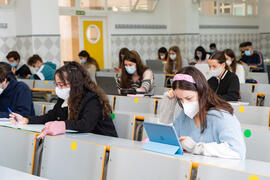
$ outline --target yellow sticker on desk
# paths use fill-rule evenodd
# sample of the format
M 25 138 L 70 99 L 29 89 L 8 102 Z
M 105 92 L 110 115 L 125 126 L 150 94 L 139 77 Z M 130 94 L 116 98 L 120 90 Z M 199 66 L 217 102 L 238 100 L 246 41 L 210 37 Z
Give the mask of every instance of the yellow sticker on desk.
M 259 180 L 259 178 L 255 175 L 251 175 L 248 180 Z
M 138 103 L 139 99 L 140 98 L 135 98 L 134 101 L 136 103 Z
M 45 84 L 48 84 L 48 81 L 45 81 Z
M 76 142 L 72 142 L 71 145 L 71 150 L 75 151 L 77 148 L 77 143 Z
M 239 112 L 244 112 L 245 110 L 246 109 L 242 106 L 239 107 Z

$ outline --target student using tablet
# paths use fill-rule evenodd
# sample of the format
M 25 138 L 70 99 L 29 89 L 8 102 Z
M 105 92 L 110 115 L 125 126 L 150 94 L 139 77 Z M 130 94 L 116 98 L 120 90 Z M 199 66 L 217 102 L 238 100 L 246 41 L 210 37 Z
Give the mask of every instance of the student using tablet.
M 143 64 L 141 58 L 137 52 L 135 51 L 129 51 L 127 55 L 124 58 L 123 62 L 122 71 L 120 79 L 117 80 L 119 89 L 120 88 L 127 89 L 134 89 L 137 91 L 135 92 L 140 92 L 147 93 L 151 91 L 153 87 L 153 72 L 147 67 Z
M 46 124 L 40 136 L 42 138 L 47 135 L 55 135 L 65 133 L 65 129 L 75 130 L 82 133 L 92 133 L 104 135 L 117 137 L 117 134 L 114 125 L 110 116 L 112 110 L 107 97 L 104 93 L 91 79 L 87 71 L 78 63 L 74 62 L 70 62 L 57 70 L 55 74 L 56 94 L 59 97 L 57 102 L 53 109 L 43 116 L 25 117 L 14 113 L 10 116 L 10 120 L 14 123 L 17 123 L 14 118 L 15 116 L 20 124 Z
M 175 120 L 173 124 L 179 137 L 182 147 L 187 151 L 194 154 L 200 154 L 202 155 L 226 158 L 245 159 L 246 149 L 239 121 L 237 119 L 234 115 L 232 106 L 217 96 L 211 89 L 202 73 L 194 67 L 186 67 L 179 71 L 174 78 L 172 86 L 173 90 L 166 94 L 171 98 L 176 98 L 180 107 L 183 108 Z

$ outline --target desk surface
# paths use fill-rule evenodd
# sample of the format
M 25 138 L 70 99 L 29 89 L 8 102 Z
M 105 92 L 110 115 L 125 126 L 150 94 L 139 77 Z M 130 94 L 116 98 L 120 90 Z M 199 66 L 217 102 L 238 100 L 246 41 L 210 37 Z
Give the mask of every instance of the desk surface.
M 226 168 L 234 170 L 250 172 L 250 173 L 254 173 L 256 175 L 270 176 L 270 163 L 252 160 L 237 160 L 218 158 L 202 156 L 198 155 L 194 155 L 187 153 L 186 153 L 182 156 L 175 156 L 173 157 L 177 158 L 190 161 L 194 163 L 209 165 L 218 167 L 222 168 Z M 128 139 L 116 138 L 112 137 L 86 133 L 84 134 L 80 134 L 74 133 L 76 134 L 67 134 L 55 137 L 56 138 L 66 138 L 71 139 L 93 143 L 107 146 L 112 147 L 123 148 L 144 152 L 146 152 L 142 150 L 144 143 L 136 141 L 126 140 Z M 166 155 L 158 154 L 162 156 L 168 156 Z
M 28 180 L 45 180 L 45 178 L 42 178 L 35 176 L 15 170 L 1 166 L 0 167 L 0 174 L 1 180 L 9 180 L 13 179 Z
M 246 171 L 258 175 L 269 176 L 270 178 L 270 163 L 252 160 L 236 160 L 220 158 L 202 156 L 200 155 L 195 155 L 187 153 L 186 152 L 183 156 L 179 156 L 179 155 L 173 157 L 178 158 L 184 160 L 190 161 L 194 163 L 210 165 L 215 166 L 222 168 L 226 168 L 234 170 L 242 171 Z M 60 137 L 75 139 L 103 145 L 107 146 L 121 148 L 125 148 L 140 151 L 145 152 L 142 148 L 144 144 L 144 143 L 136 141 L 133 141 L 125 139 L 103 136 L 92 134 L 66 134 L 68 135 L 63 135 Z M 158 154 L 162 156 L 168 156 L 166 155 Z
M 246 129 L 250 129 L 248 128 L 253 129 L 265 131 L 269 131 L 270 134 L 270 127 L 259 125 L 249 124 L 241 123 L 241 127 Z
M 133 141 L 126 139 L 112 137 L 86 133 L 84 134 L 79 134 L 75 133 L 73 134 L 67 134 L 59 136 L 60 137 L 71 139 L 76 139 L 82 141 L 86 141 L 86 142 L 98 144 L 107 146 L 111 147 L 126 148 L 130 149 L 141 150 L 144 144 L 138 141 Z

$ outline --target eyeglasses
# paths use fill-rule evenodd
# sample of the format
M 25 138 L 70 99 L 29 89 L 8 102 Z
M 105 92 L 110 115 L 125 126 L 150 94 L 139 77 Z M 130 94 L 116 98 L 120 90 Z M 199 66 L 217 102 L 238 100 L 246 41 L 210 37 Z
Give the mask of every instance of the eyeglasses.
M 71 84 L 69 83 L 55 83 L 57 82 L 54 83 L 56 87 L 61 88 L 61 89 Z

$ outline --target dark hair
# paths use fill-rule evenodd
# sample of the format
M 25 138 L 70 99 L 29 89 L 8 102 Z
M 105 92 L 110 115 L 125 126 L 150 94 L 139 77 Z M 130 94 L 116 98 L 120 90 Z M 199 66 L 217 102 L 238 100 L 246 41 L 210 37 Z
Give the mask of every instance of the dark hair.
M 186 74 L 192 76 L 195 82 L 195 84 L 183 80 L 179 81 L 173 81 L 172 86 L 173 90 L 179 89 L 192 91 L 196 91 L 198 94 L 199 111 L 198 114 L 200 120 L 201 130 L 202 134 L 207 127 L 207 121 L 206 117 L 209 110 L 213 108 L 217 110 L 223 110 L 228 111 L 232 116 L 234 112 L 234 111 L 231 105 L 217 96 L 209 86 L 207 82 L 207 81 L 202 73 L 194 67 L 188 66 L 189 67 L 182 68 L 177 74 L 181 73 L 182 74 Z M 181 103 L 180 104 L 182 107 Z
M 5 67 L 5 71 L 6 70 L 8 74 L 7 75 L 7 81 L 11 81 L 9 80 L 12 79 L 16 80 L 15 74 L 13 74 L 11 65 L 5 62 L 0 62 L 0 67 L 1 65 L 4 69 Z M 2 81 L 0 80 L 0 82 L 4 82 Z M 1 75 L 1 71 L 0 73 Z
M 229 66 L 228 66 L 230 71 L 234 73 L 236 72 L 236 67 L 238 63 L 234 52 L 232 51 L 234 50 L 229 49 L 225 49 L 224 52 L 225 55 L 229 56 L 233 60 L 231 65 Z
M 216 48 L 216 44 L 215 43 L 211 43 L 209 47 L 212 48 Z
M 216 52 L 210 56 L 209 60 L 217 60 L 219 64 L 221 64 L 225 63 L 225 69 L 228 70 L 229 70 L 229 68 L 226 62 L 226 58 L 224 52 L 222 51 L 218 51 Z
M 130 50 L 124 58 L 123 62 L 122 71 L 120 79 L 120 87 L 123 88 L 131 88 L 132 76 L 133 75 L 128 74 L 125 68 L 124 62 L 127 60 L 132 62 L 135 63 L 136 63 L 136 71 L 140 78 L 142 78 L 143 74 L 148 68 L 148 67 L 144 65 L 139 54 L 136 51 L 132 50 L 131 52 Z
M 69 112 L 69 120 L 78 120 L 80 107 L 82 101 L 85 96 L 89 91 L 95 93 L 98 97 L 100 104 L 102 108 L 102 113 L 103 119 L 111 114 L 112 110 L 111 105 L 110 107 L 109 101 L 106 95 L 101 88 L 98 87 L 91 79 L 89 74 L 83 66 L 76 62 L 70 62 L 60 68 L 56 71 L 55 76 L 57 75 L 62 82 L 66 85 L 66 81 L 70 83 L 70 95 L 68 100 Z
M 4 82 L 8 77 L 8 70 L 7 70 L 5 65 L 1 64 L 0 67 L 0 83 Z
M 175 60 L 176 62 L 176 71 L 179 71 L 182 67 L 182 58 L 180 50 L 178 46 L 174 46 L 170 48 L 169 51 L 169 52 L 171 51 L 175 52 L 177 56 Z M 168 62 L 167 60 L 166 72 L 169 73 L 173 73 L 173 61 L 169 56 Z
M 252 42 L 242 42 L 241 44 L 240 42 L 239 48 L 247 47 L 248 46 L 252 46 Z
M 165 59 L 169 58 L 168 57 L 168 52 L 166 48 L 164 47 L 162 47 L 158 49 L 158 58 L 161 59 L 160 54 L 160 53 L 164 53 L 165 55 Z
M 20 56 L 18 52 L 16 51 L 11 51 L 7 54 L 6 58 L 8 59 L 12 58 L 17 61 L 18 60 L 20 60 Z
M 252 42 L 246 42 L 245 45 L 245 47 L 250 46 L 252 46 Z
M 85 65 L 88 66 L 91 64 L 95 66 L 96 66 L 96 71 L 99 71 L 100 69 L 98 64 L 96 60 L 90 56 L 90 55 L 87 51 L 83 50 L 77 55 L 79 56 L 87 58 Z
M 127 48 L 121 48 L 119 52 L 119 63 L 118 67 L 121 68 L 123 64 L 123 60 L 121 56 L 122 55 L 126 56 L 129 52 L 129 49 Z
M 27 62 L 28 65 L 31 66 L 32 66 L 39 61 L 42 62 L 43 62 L 43 61 L 39 55 L 35 54 L 29 58 Z
M 199 51 L 203 54 L 202 55 L 201 59 L 204 60 L 206 59 L 206 54 L 207 54 L 205 50 L 202 46 L 200 46 L 196 48 L 194 54 L 195 61 L 196 59 L 198 62 L 199 58 L 196 53 L 198 51 Z
M 239 48 L 247 47 L 246 46 L 246 42 L 242 42 L 241 44 L 240 42 Z

